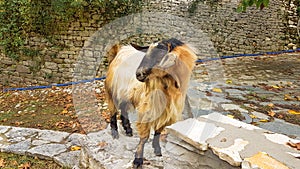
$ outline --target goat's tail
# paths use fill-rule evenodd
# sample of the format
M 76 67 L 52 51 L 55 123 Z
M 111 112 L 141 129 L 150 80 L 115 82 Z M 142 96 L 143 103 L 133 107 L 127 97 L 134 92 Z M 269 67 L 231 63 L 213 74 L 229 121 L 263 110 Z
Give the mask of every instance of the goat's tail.
M 119 51 L 121 47 L 119 43 L 118 43 L 113 46 L 111 48 L 107 53 L 107 58 L 109 65 L 115 57 Z

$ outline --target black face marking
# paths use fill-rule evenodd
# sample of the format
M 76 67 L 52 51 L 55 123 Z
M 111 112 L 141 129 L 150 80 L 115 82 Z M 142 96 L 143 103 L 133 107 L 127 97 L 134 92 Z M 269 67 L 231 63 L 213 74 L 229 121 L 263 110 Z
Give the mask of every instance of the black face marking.
M 149 47 L 150 46 L 141 46 L 134 44 L 131 43 L 130 45 L 135 48 L 135 49 L 146 53 Z
M 170 38 L 172 39 L 164 40 L 160 43 L 162 43 L 168 46 L 169 48 L 169 52 L 170 52 L 175 48 L 178 46 L 180 46 L 184 45 L 184 43 L 174 38 Z
M 184 44 L 184 43 L 174 38 L 170 38 L 172 39 L 164 40 L 155 45 L 154 44 L 150 46 L 147 50 L 146 54 L 138 68 L 136 72 L 136 77 L 139 81 L 144 82 L 148 76 L 151 72 L 152 68 L 153 68 L 161 62 L 161 61 L 168 53 L 173 51 L 176 47 L 181 46 Z

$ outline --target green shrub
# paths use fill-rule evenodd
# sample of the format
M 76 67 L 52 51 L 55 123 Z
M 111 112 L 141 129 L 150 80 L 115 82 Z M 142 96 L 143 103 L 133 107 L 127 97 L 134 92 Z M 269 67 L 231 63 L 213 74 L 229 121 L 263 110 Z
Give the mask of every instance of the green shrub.
M 71 22 L 78 18 L 78 16 L 83 17 L 87 17 L 82 13 L 88 13 L 92 9 L 99 9 L 98 11 L 101 16 L 108 21 L 115 18 L 139 11 L 142 2 L 138 0 L 0 0 L 0 50 L 6 55 L 15 59 L 19 58 L 24 48 L 25 42 L 31 32 L 48 39 L 50 42 L 54 34 L 62 30 Z

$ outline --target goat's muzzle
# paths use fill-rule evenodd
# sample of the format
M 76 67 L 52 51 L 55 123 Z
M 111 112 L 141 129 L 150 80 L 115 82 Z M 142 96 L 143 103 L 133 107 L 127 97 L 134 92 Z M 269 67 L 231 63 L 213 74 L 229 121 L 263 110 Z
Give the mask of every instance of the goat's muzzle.
M 141 82 L 145 82 L 147 78 L 151 71 L 151 69 L 147 68 L 138 68 L 136 72 L 136 76 L 137 80 L 139 80 Z

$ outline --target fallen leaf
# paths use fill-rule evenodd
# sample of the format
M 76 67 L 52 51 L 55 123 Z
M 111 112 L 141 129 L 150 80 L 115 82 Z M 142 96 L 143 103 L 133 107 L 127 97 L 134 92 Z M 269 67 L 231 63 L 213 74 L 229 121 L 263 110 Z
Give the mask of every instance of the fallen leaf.
M 31 165 L 29 162 L 25 162 L 27 163 L 22 164 L 17 168 L 21 169 L 30 169 Z
M 79 146 L 71 146 L 70 150 L 72 151 L 76 151 L 81 150 L 81 147 Z
M 268 106 L 272 108 L 273 106 L 274 108 L 274 104 L 273 103 L 269 103 Z
M 249 115 L 252 119 L 256 119 L 258 117 L 252 114 L 250 115 Z
M 74 105 L 71 103 L 65 105 L 65 109 L 68 109 Z
M 104 141 L 101 142 L 99 142 L 98 145 L 100 148 L 103 148 L 109 144 Z
M 212 93 L 208 91 L 206 91 L 206 96 L 212 96 Z
M 219 88 L 213 88 L 212 90 L 213 92 L 222 93 L 222 90 Z
M 1 158 L 0 161 L 0 168 L 1 168 L 5 167 L 5 163 L 4 159 Z
M 273 88 L 278 89 L 282 87 L 276 85 L 272 85 Z
M 296 150 L 300 150 L 300 142 L 296 143 L 294 143 L 290 141 L 286 143 L 288 144 L 286 145 L 290 145 L 288 146 L 298 149 Z
M 65 109 L 59 114 L 61 114 L 63 115 L 68 114 L 68 110 L 66 109 Z
M 226 81 L 227 84 L 232 84 L 232 80 L 228 79 Z
M 288 112 L 289 114 L 300 115 L 300 111 L 290 110 L 288 110 Z
M 289 94 L 285 94 L 284 96 L 284 100 L 289 101 L 294 99 L 289 95 Z
M 280 113 L 277 117 L 277 118 L 282 119 L 285 117 L 281 114 Z
M 19 161 L 14 160 L 10 163 L 12 164 L 10 165 L 17 166 L 19 165 L 18 162 Z
M 25 123 L 21 121 L 17 121 L 14 123 L 16 126 L 20 126 L 21 125 Z
M 226 116 L 233 119 L 234 117 L 235 116 L 229 114 Z
M 262 119 L 260 120 L 258 121 L 260 122 L 264 122 L 262 123 L 268 122 L 270 121 L 266 119 Z
M 277 114 L 276 113 L 272 111 L 268 111 L 268 115 L 272 117 L 273 117 Z

